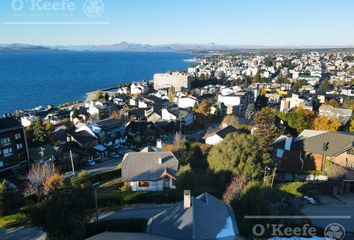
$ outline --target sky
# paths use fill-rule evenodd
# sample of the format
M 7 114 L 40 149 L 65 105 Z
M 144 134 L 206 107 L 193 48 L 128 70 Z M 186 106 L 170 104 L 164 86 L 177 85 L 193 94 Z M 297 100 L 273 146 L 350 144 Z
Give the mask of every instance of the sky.
M 155 44 L 186 43 L 205 44 L 209 43 L 239 45 L 284 46 L 333 46 L 354 45 L 354 0 L 348 0 L 0 0 L 0 43 L 24 43 L 42 45 L 64 45 L 111 44 L 123 41 L 138 43 Z M 91 8 L 93 5 L 100 8 Z M 87 12 L 91 9 L 95 12 Z

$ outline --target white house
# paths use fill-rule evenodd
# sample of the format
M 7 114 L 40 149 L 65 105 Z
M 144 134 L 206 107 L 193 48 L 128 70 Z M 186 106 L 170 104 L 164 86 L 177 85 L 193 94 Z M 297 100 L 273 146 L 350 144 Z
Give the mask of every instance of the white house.
M 122 177 L 123 181 L 128 182 L 130 186 L 132 191 L 162 191 L 165 189 L 175 189 L 175 184 L 176 176 L 178 169 L 179 162 L 175 156 L 172 152 L 132 152 L 125 154 L 125 155 L 122 161 Z
M 205 143 L 208 145 L 214 145 L 218 144 L 223 141 L 227 134 L 228 135 L 230 133 L 235 132 L 238 130 L 232 126 L 227 126 L 227 127 L 220 130 L 216 132 L 209 134 L 205 137 Z
M 197 104 L 197 102 L 196 98 L 189 96 L 187 97 L 180 97 L 178 100 L 178 107 L 181 108 L 193 108 L 195 104 L 196 102 Z
M 162 109 L 161 114 L 161 119 L 167 121 L 176 123 L 178 121 L 182 121 L 184 122 L 184 126 L 189 126 L 193 124 L 194 120 L 194 113 L 185 109 L 175 108 L 171 109 Z

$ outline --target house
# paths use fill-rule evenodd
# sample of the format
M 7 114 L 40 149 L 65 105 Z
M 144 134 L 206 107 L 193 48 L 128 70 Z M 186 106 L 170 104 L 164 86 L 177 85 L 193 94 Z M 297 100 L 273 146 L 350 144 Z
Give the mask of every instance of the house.
M 98 134 L 95 136 L 98 136 L 101 143 L 105 143 L 109 145 L 113 145 L 123 143 L 127 140 L 126 131 L 125 126 L 121 121 L 114 118 L 110 118 L 108 119 L 102 120 L 97 122 L 91 126 L 91 128 L 95 134 Z
M 165 189 L 175 189 L 175 182 L 179 164 L 178 160 L 172 152 L 132 152 L 125 154 L 125 155 L 122 161 L 122 180 L 129 183 L 132 191 L 161 191 Z
M 191 196 L 191 192 L 187 190 L 184 193 L 184 199 L 172 205 L 167 209 L 149 218 L 145 233 L 128 232 L 104 232 L 86 239 L 89 240 L 138 240 L 142 239 L 149 240 L 234 240 L 243 239 L 239 233 L 237 223 L 232 208 L 228 205 L 206 192 L 196 197 Z
M 346 125 L 349 120 L 351 119 L 352 113 L 353 112 L 352 109 L 347 109 L 337 108 L 330 105 L 324 104 L 322 104 L 319 109 L 319 115 L 328 117 L 330 119 L 336 119 L 344 125 Z
M 286 113 L 297 107 L 303 108 L 304 109 L 308 109 L 312 111 L 312 107 L 306 105 L 306 100 L 299 97 L 300 96 L 296 94 L 292 94 L 292 97 L 289 98 L 285 98 L 281 100 L 280 108 L 280 112 L 284 112 Z
M 220 94 L 218 96 L 218 103 L 220 104 L 224 104 L 227 108 L 227 114 L 240 113 L 245 111 L 248 105 L 249 104 L 254 102 L 254 96 L 253 92 L 238 92 L 226 95 Z
M 182 123 L 183 126 L 191 126 L 194 122 L 194 117 L 195 119 L 194 112 L 192 111 L 190 111 L 186 109 L 177 108 L 173 108 L 169 109 L 164 108 L 161 112 L 161 119 L 166 121 L 173 122 L 176 124 L 181 123 Z
M 0 119 L 0 172 L 24 166 L 28 166 L 30 160 L 27 142 L 25 133 L 24 128 L 19 121 L 8 115 L 4 115 L 6 116 Z
M 349 169 L 354 169 L 354 153 L 353 149 L 354 139 L 354 134 L 348 133 L 310 130 L 304 130 L 299 136 L 294 138 L 290 137 L 282 136 L 275 140 L 272 145 L 274 150 L 274 160 L 277 164 L 279 169 L 288 171 L 315 170 L 320 171 L 324 169 L 324 165 L 326 160 L 333 162 Z
M 198 105 L 197 99 L 193 97 L 189 96 L 187 97 L 183 96 L 178 99 L 178 107 L 181 108 L 193 108 L 197 102 Z
M 191 191 L 187 190 L 184 193 L 184 200 L 174 204 L 169 208 L 149 219 L 147 229 L 147 233 L 172 239 L 190 240 L 191 239 L 199 240 L 220 239 L 240 239 L 240 236 L 232 208 L 220 200 L 208 193 L 204 193 L 196 197 L 191 196 Z
M 128 139 L 132 140 L 136 142 L 153 143 L 151 142 L 155 143 L 157 139 L 159 139 L 161 134 L 158 128 L 154 124 L 150 122 L 134 121 L 130 121 L 126 126 L 127 136 L 128 134 Z
M 92 116 L 96 118 L 97 120 L 104 119 L 108 118 L 110 115 L 110 111 L 111 111 L 110 107 L 105 104 L 102 103 L 98 101 L 94 102 L 90 102 L 90 103 L 88 107 L 88 113 Z
M 71 137 L 71 140 L 67 142 L 73 141 L 79 145 L 80 147 L 86 151 L 89 151 L 98 144 L 98 140 L 96 136 L 87 131 L 82 130 L 68 135 Z
M 230 125 L 220 130 L 218 130 L 215 132 L 207 134 L 204 138 L 205 138 L 205 143 L 209 145 L 215 145 L 223 141 L 224 139 L 229 133 L 238 132 L 239 130 Z

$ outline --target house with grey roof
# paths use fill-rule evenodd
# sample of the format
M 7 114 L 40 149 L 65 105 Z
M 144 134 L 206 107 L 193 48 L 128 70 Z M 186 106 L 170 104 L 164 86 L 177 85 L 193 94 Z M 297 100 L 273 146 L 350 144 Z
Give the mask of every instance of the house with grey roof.
M 162 191 L 165 189 L 175 189 L 175 185 L 176 175 L 178 170 L 179 162 L 175 156 L 172 152 L 162 152 L 148 151 L 144 149 L 140 152 L 132 152 L 125 154 L 125 155 L 122 161 L 122 180 L 129 183 L 132 191 Z
M 354 143 L 354 133 L 321 131 L 311 130 L 305 129 L 299 136 L 294 138 L 285 136 L 281 136 L 273 142 L 274 155 L 274 159 L 280 169 L 285 170 L 316 170 L 320 171 L 324 170 L 325 162 L 327 160 L 342 166 L 350 170 L 354 170 L 354 153 L 353 149 Z
M 104 232 L 86 239 L 89 240 L 138 240 L 142 239 L 147 240 L 230 240 L 243 239 L 240 235 L 233 211 L 231 207 L 208 193 L 204 193 L 196 197 L 192 196 L 190 190 L 184 191 L 184 197 L 183 201 L 178 202 L 163 210 L 152 217 L 148 221 L 146 232 Z
M 171 207 L 149 219 L 147 229 L 147 233 L 154 234 L 154 235 L 173 239 L 187 240 L 191 239 L 195 240 L 218 239 L 228 240 L 235 239 L 240 239 L 239 233 L 233 211 L 231 207 L 208 193 L 204 193 L 196 197 L 191 196 L 191 192 L 187 189 L 184 193 L 184 200 L 180 202 L 174 203 Z
M 214 145 L 218 144 L 223 141 L 225 137 L 229 134 L 234 132 L 243 133 L 247 133 L 247 131 L 241 129 L 237 129 L 234 127 L 230 125 L 222 129 L 214 131 L 210 133 L 207 133 L 205 137 L 204 136 L 205 142 L 206 144 L 210 145 Z

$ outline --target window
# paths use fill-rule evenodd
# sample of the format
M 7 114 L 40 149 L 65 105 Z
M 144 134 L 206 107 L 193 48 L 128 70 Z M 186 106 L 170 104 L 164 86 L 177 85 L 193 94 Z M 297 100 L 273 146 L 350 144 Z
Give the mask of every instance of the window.
M 23 148 L 23 144 L 21 143 L 17 144 L 16 143 L 17 150 L 19 150 Z
M 7 157 L 12 156 L 12 148 L 6 148 L 2 150 L 4 157 Z
M 2 145 L 6 145 L 10 144 L 10 138 L 8 137 L 4 138 L 3 137 L 0 141 L 1 146 Z
M 278 158 L 282 158 L 284 153 L 284 150 L 282 149 L 277 149 L 276 153 L 276 157 Z
M 149 187 L 149 182 L 143 181 L 139 181 L 138 186 L 141 187 Z
M 16 133 L 15 136 L 15 138 L 16 140 L 21 139 L 21 134 L 20 133 Z
M 0 167 L 3 167 L 4 166 L 4 162 L 2 161 L 0 161 Z

